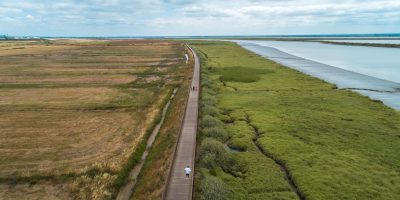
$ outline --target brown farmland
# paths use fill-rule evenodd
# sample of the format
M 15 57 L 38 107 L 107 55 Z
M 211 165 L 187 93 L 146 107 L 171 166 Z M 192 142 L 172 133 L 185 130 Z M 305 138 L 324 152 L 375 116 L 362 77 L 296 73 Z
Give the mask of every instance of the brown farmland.
M 0 42 L 0 191 L 0 195 L 14 200 L 24 196 L 29 199 L 40 199 L 44 196 L 54 196 L 60 199 L 76 198 L 81 199 L 102 199 L 110 197 L 112 192 L 108 189 L 116 178 L 119 171 L 132 153 L 161 108 L 165 98 L 172 89 L 182 84 L 186 76 L 183 56 L 185 49 L 183 45 L 179 43 L 160 41 L 132 40 L 111 41 L 103 40 L 52 40 L 50 41 Z

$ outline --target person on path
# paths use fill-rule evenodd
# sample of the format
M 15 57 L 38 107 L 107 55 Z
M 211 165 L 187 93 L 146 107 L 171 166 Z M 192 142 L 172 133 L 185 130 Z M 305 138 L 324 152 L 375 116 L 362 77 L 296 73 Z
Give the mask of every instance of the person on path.
M 188 64 L 189 57 L 188 54 L 185 54 L 185 63 Z
M 185 171 L 186 177 L 189 178 L 191 171 L 190 167 L 188 166 L 184 169 Z

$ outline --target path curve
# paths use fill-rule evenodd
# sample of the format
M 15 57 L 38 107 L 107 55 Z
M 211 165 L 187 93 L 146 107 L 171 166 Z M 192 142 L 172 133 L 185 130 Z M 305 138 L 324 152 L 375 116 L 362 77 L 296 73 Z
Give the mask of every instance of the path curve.
M 191 87 L 188 100 L 184 118 L 182 127 L 179 139 L 173 161 L 166 190 L 165 200 L 191 200 L 192 198 L 193 180 L 196 143 L 196 137 L 198 120 L 198 116 L 200 81 L 200 63 L 199 59 L 197 55 L 193 49 L 189 47 L 190 50 L 193 54 L 195 64 L 194 69 Z M 192 170 L 192 172 L 189 178 L 186 178 L 185 175 L 184 168 L 189 165 Z M 194 92 L 193 90 L 193 85 L 197 88 Z

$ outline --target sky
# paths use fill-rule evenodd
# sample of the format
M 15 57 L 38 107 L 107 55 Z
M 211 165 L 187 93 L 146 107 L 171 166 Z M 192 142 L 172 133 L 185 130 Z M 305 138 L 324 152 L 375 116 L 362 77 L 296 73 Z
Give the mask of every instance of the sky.
M 400 33 L 400 0 L 246 0 L 110 0 L 0 0 L 0 35 L 6 34 L 24 36 L 196 36 L 219 35 L 282 35 L 305 34 L 352 34 L 375 33 Z

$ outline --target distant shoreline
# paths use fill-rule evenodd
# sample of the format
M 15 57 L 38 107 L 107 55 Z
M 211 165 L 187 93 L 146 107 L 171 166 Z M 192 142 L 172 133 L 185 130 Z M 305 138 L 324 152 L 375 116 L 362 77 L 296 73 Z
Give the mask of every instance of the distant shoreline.
M 318 41 L 318 42 L 327 44 L 340 45 L 358 46 L 362 46 L 377 47 L 394 48 L 400 48 L 400 44 L 388 44 L 370 43 L 357 43 L 351 42 L 351 40 L 348 41 L 350 42 L 344 42 L 326 41 Z
M 303 34 L 283 35 L 227 35 L 193 36 L 131 36 L 41 36 L 7 35 L 0 35 L 0 40 L 25 39 L 77 39 L 75 38 L 82 39 L 215 39 L 228 39 L 232 38 L 251 39 L 263 39 L 261 38 L 270 39 L 284 38 L 293 39 L 297 38 L 310 39 L 319 39 L 323 38 L 336 39 L 334 38 L 349 39 L 400 39 L 400 33 L 385 33 L 383 34 L 311 34 L 307 35 Z
M 392 48 L 400 48 L 400 44 L 369 43 L 367 42 L 364 43 L 360 42 L 352 42 L 350 41 L 371 40 L 400 40 L 400 34 L 341 34 L 337 35 L 283 35 L 249 36 L 181 36 L 142 36 L 138 37 L 134 36 L 106 37 L 50 37 L 12 36 L 7 36 L 0 37 L 0 41 L 16 41 L 39 40 L 61 40 L 65 39 L 80 40 L 161 40 L 171 40 L 178 39 L 176 40 L 187 39 L 195 39 L 218 40 L 255 40 L 278 41 L 291 41 L 314 42 L 318 42 L 327 44 L 338 45 L 361 46 L 377 47 Z M 335 40 L 347 40 L 345 41 L 324 41 L 324 39 Z

